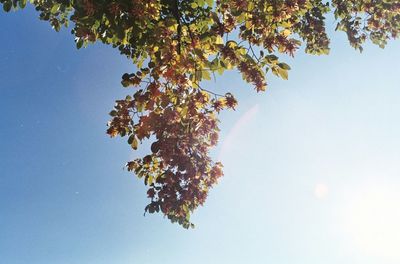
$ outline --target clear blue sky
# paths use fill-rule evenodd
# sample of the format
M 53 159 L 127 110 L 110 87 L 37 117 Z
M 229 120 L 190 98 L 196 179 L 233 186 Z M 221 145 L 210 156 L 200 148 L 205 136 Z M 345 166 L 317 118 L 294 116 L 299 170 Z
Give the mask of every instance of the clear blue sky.
M 225 163 L 225 176 L 212 191 L 206 204 L 195 213 L 193 220 L 197 227 L 193 230 L 185 230 L 158 215 L 142 216 L 147 201 L 143 183 L 122 169 L 125 162 L 142 153 L 133 153 L 124 140 L 109 139 L 105 133 L 108 114 L 116 99 L 122 98 L 129 91 L 120 87 L 120 75 L 133 68 L 126 59 L 110 48 L 99 45 L 77 51 L 68 29 L 56 34 L 47 23 L 39 21 L 32 9 L 8 14 L 0 13 L 0 112 L 2 116 L 0 128 L 0 263 L 59 264 L 132 264 L 241 263 L 306 264 L 392 264 L 400 262 L 400 127 L 399 123 L 400 105 L 400 42 L 391 42 L 384 51 L 369 44 L 361 55 L 348 46 L 343 33 L 333 33 L 332 53 L 327 57 L 314 57 L 299 53 L 295 60 L 288 61 L 292 68 L 289 82 L 270 77 L 267 93 L 258 94 L 242 81 L 239 74 L 231 73 L 219 79 L 215 85 L 220 89 L 227 87 L 239 96 L 240 105 L 236 111 L 222 114 L 221 142 L 212 155 Z

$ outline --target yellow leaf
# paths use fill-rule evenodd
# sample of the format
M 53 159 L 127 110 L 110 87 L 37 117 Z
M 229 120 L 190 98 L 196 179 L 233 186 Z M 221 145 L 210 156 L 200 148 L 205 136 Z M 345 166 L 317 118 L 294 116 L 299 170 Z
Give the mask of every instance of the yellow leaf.
M 282 34 L 286 37 L 290 35 L 291 33 L 292 32 L 288 29 L 286 29 L 282 31 Z
M 136 137 L 134 137 L 131 144 L 131 146 L 135 151 L 138 147 L 138 139 L 137 141 Z
M 215 44 L 223 44 L 223 40 L 221 36 L 218 35 L 216 39 Z

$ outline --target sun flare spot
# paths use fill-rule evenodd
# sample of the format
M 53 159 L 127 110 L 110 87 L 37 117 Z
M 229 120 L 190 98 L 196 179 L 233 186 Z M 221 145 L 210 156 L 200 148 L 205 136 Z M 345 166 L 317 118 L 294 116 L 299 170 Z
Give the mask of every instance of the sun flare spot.
M 393 260 L 400 261 L 400 194 L 395 190 L 389 186 L 368 186 L 363 189 L 353 193 L 353 197 L 348 203 L 344 212 L 344 226 L 346 234 L 354 245 L 359 250 L 364 254 L 371 256 Z
M 327 185 L 323 183 L 317 183 L 314 189 L 314 194 L 317 199 L 322 199 L 326 198 L 326 197 L 329 193 L 329 189 Z

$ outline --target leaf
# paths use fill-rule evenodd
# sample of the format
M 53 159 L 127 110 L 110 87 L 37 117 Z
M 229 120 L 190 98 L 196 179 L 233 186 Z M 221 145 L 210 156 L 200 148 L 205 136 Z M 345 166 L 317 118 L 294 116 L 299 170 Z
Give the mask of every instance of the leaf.
M 266 59 L 267 63 L 272 64 L 276 63 L 278 61 L 278 57 L 275 55 L 272 54 L 270 55 L 265 56 L 265 61 Z
M 211 76 L 209 71 L 207 70 L 203 70 L 202 73 L 202 78 L 206 80 L 211 80 Z
M 5 12 L 9 12 L 11 10 L 12 6 L 12 5 L 11 1 L 6 1 L 8 2 L 4 2 L 3 5 L 3 9 Z
M 237 47 L 238 45 L 236 41 L 231 40 L 226 42 L 226 46 L 233 49 Z
M 59 10 L 60 6 L 59 4 L 54 4 L 51 9 L 50 12 L 54 14 L 55 13 Z
M 135 135 L 131 135 L 128 140 L 128 144 L 130 144 L 133 149 L 136 150 L 137 150 L 138 146 L 138 141 Z
M 278 75 L 282 78 L 286 80 L 288 80 L 288 71 L 284 69 L 280 68 L 277 68 Z
M 19 0 L 18 5 L 19 3 L 19 7 L 22 9 L 25 8 L 26 4 L 27 4 L 27 0 Z
M 145 181 L 145 185 L 151 185 L 153 182 L 153 178 L 154 180 L 153 176 L 149 175 L 147 175 L 144 180 Z
M 291 33 L 292 32 L 288 29 L 286 29 L 282 31 L 282 34 L 286 37 L 288 37 Z
M 197 70 L 195 73 L 195 81 L 198 82 L 202 80 L 202 76 L 203 72 L 202 70 Z
M 83 46 L 84 42 L 83 39 L 79 38 L 76 43 L 77 50 L 78 49 L 79 49 Z
M 216 38 L 215 44 L 223 44 L 223 40 L 221 36 L 218 35 Z
M 288 64 L 284 63 L 278 63 L 278 66 L 282 69 L 286 70 L 290 70 L 291 68 Z

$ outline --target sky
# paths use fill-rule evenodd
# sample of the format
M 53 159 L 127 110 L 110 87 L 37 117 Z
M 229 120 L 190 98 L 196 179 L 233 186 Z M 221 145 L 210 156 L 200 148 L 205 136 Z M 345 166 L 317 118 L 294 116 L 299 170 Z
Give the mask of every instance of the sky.
M 319 57 L 298 53 L 295 59 L 286 60 L 292 67 L 288 82 L 270 76 L 268 91 L 258 94 L 235 72 L 230 72 L 207 85 L 221 91 L 231 90 L 240 101 L 237 110 L 221 113 L 221 134 L 219 146 L 211 152 L 213 157 L 223 162 L 225 175 L 211 192 L 205 206 L 198 209 L 192 218 L 197 228 L 186 230 L 157 214 L 142 216 L 147 202 L 144 183 L 123 169 L 125 162 L 148 152 L 146 148 L 133 153 L 124 139 L 110 139 L 105 133 L 108 114 L 117 100 L 131 92 L 120 85 L 121 75 L 134 69 L 130 62 L 110 47 L 96 45 L 77 51 L 68 28 L 56 34 L 48 24 L 37 19 L 37 14 L 30 8 L 14 13 L 0 13 L 0 178 L 0 263 L 15 264 L 95 264 L 112 263 L 123 264 L 240 263 L 309 264 L 389 264 L 400 263 L 400 115 L 400 42 L 392 42 L 383 50 L 368 43 L 362 55 L 349 46 L 343 33 L 332 32 L 331 55 Z M 328 27 L 334 28 L 334 24 L 329 22 Z

